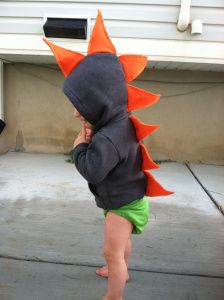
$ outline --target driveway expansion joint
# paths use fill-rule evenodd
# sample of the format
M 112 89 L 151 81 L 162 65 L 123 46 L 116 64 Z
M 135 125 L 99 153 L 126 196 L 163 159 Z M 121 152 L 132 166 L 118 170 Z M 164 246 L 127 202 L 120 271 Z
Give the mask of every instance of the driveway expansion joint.
M 37 262 L 55 264 L 77 266 L 85 267 L 96 268 L 100 267 L 99 264 L 93 264 L 77 263 L 56 261 L 50 260 L 52 261 L 40 259 L 38 257 L 34 256 L 36 258 L 26 258 L 13 256 L 5 255 L 0 254 L 0 260 L 1 258 L 6 259 L 8 259 L 31 262 Z M 167 274 L 172 275 L 188 276 L 193 277 L 191 276 L 198 277 L 211 278 L 220 279 L 224 279 L 224 276 L 220 275 L 203 274 L 191 273 L 182 273 L 178 272 L 153 270 L 148 270 L 140 268 L 133 268 L 129 267 L 128 270 L 131 271 L 149 273 Z
M 224 209 L 214 198 L 209 191 L 209 190 L 206 189 L 206 188 L 195 174 L 191 168 L 190 167 L 188 163 L 185 163 L 186 166 L 196 180 L 208 196 L 218 209 L 221 213 L 223 216 L 224 214 Z

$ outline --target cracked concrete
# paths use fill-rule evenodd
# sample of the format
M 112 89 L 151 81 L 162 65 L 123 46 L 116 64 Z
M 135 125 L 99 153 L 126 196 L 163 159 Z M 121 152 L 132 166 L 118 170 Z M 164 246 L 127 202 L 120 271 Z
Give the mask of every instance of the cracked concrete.
M 88 190 L 86 182 L 79 174 L 72 163 L 66 163 L 66 155 L 11 152 L 0 156 L 0 270 L 0 300 L 49 300 L 53 299 L 98 300 L 106 287 L 106 279 L 100 278 L 94 274 L 95 268 L 105 264 L 102 251 L 104 218 L 102 210 L 96 207 L 93 196 Z M 161 163 L 161 168 L 152 172 L 161 183 L 169 189 L 175 191 L 174 195 L 167 197 L 150 197 L 150 219 L 144 233 L 139 236 L 132 236 L 133 244 L 133 251 L 129 266 L 131 281 L 127 284 L 124 299 L 135 300 L 163 299 L 172 300 L 198 299 L 203 300 L 222 300 L 224 293 L 224 233 L 223 229 L 224 217 L 183 163 Z M 206 182 L 203 176 L 202 165 L 189 165 L 208 190 L 212 190 L 222 194 L 222 173 L 211 171 L 214 181 L 209 176 L 209 169 L 207 169 Z

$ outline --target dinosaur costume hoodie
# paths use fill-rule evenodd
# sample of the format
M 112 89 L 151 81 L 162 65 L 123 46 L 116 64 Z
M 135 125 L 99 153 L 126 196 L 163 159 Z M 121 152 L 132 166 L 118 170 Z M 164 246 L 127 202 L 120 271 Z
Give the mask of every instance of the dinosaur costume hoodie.
M 63 92 L 79 112 L 93 127 L 93 133 L 91 143 L 79 143 L 74 149 L 72 157 L 75 165 L 80 174 L 86 179 L 89 188 L 95 198 L 97 206 L 104 209 L 115 209 L 144 196 L 163 196 L 173 194 L 173 192 L 167 190 L 159 184 L 148 170 L 159 168 L 151 159 L 142 139 L 160 126 L 144 124 L 131 114 L 131 110 L 148 106 L 157 101 L 160 95 L 153 94 L 127 84 L 136 77 L 144 68 L 148 58 L 140 55 L 125 55 L 118 57 L 115 49 L 106 32 L 100 11 L 99 12 L 90 39 L 87 56 L 57 46 L 44 39 L 53 52 L 66 78 L 63 85 Z

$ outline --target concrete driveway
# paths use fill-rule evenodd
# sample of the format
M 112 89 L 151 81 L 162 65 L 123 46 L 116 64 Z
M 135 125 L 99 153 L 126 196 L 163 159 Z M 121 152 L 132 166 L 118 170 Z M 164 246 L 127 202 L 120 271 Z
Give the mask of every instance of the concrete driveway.
M 76 170 L 74 164 L 66 162 L 67 156 L 60 154 L 46 154 L 9 152 L 0 156 L 0 300 L 99 300 L 106 289 L 108 280 L 95 275 L 95 269 L 105 264 L 102 250 L 104 217 L 101 209 L 96 207 L 93 196 L 88 190 L 87 183 Z M 127 283 L 124 300 L 224 300 L 224 218 L 223 214 L 224 200 L 224 166 L 194 164 L 170 163 L 161 163 L 161 169 L 151 171 L 166 188 L 176 192 L 169 197 L 150 197 L 150 220 L 143 235 L 132 235 L 133 249 L 129 267 L 131 280 Z

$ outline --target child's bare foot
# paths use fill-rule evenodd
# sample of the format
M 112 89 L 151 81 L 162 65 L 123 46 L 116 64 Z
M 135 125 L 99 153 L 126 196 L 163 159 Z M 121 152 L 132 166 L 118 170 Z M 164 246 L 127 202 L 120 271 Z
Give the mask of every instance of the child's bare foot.
M 103 267 L 98 269 L 95 271 L 97 275 L 107 278 L 108 276 L 108 266 L 106 265 L 107 266 L 103 266 Z M 129 281 L 129 275 L 128 273 L 126 281 Z

